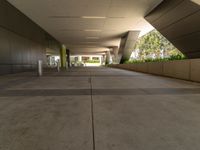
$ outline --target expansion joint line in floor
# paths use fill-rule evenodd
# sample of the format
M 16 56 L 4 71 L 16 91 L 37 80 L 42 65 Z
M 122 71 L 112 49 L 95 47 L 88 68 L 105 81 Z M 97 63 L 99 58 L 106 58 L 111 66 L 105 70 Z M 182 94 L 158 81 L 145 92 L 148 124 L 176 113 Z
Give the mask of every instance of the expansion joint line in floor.
M 94 122 L 94 108 L 93 95 L 93 91 L 92 87 L 93 89 L 92 84 L 92 76 L 90 75 L 89 81 L 90 85 L 90 89 L 91 99 L 91 113 L 92 127 L 92 134 L 93 146 L 93 150 L 97 149 L 96 148 L 95 143 L 95 137 Z

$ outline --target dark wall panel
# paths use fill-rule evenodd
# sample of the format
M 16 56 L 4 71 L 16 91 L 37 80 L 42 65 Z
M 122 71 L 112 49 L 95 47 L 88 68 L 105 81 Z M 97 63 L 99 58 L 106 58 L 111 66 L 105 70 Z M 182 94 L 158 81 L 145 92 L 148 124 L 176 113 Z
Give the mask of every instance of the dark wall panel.
M 10 59 L 11 60 L 9 56 L 10 56 L 10 51 L 9 36 L 9 32 L 6 31 L 1 28 L 0 29 L 0 64 L 6 64 L 10 63 Z
M 190 58 L 198 58 L 200 57 L 199 52 L 200 54 L 200 46 L 199 42 L 200 36 L 199 31 L 200 33 L 200 5 L 193 2 L 189 0 L 164 0 L 164 2 L 162 3 L 145 17 L 146 20 L 150 23 L 162 34 L 170 41 L 181 51 Z
M 59 51 L 60 47 L 60 43 L 36 24 L 18 10 L 10 4 L 5 0 L 0 0 L 0 74 L 12 73 L 30 70 L 35 68 L 38 60 L 40 59 L 46 61 L 45 53 L 47 48 L 53 49 Z
M 11 32 L 4 29 L 0 28 L 0 74 L 11 73 L 19 72 L 24 71 L 30 70 L 36 67 L 37 61 L 40 59 L 44 61 L 45 63 L 45 46 L 41 45 L 30 40 L 15 34 Z

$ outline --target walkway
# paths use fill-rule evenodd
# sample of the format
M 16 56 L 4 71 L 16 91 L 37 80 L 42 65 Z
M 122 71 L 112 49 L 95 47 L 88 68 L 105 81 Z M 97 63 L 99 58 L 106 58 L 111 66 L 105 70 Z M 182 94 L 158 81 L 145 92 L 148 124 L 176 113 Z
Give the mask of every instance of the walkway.
M 174 79 L 161 77 L 139 73 L 115 69 L 105 68 L 74 68 L 69 71 L 57 73 L 54 71 L 45 72 L 44 76 L 40 78 L 36 77 L 33 73 L 22 73 L 13 75 L 1 76 L 0 81 L 0 150 L 196 150 L 200 149 L 200 84 Z

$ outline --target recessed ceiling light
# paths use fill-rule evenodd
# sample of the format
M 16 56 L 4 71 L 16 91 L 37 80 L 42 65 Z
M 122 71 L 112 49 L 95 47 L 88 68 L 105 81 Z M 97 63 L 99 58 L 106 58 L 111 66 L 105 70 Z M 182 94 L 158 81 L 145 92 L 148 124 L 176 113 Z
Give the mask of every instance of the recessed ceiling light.
M 86 37 L 86 39 L 99 39 L 99 37 Z
M 97 42 L 82 42 L 85 43 L 99 43 Z
M 101 32 L 103 30 L 95 29 L 86 29 L 83 31 L 90 32 Z
M 100 42 L 98 42 L 81 42 L 81 44 L 96 44 Z
M 106 18 L 111 19 L 122 19 L 126 17 L 114 17 L 110 16 L 112 17 L 98 16 L 68 16 L 58 15 L 56 16 L 49 16 L 49 18 L 56 19 L 69 19 L 67 18 L 71 19 L 69 18 L 74 19 L 72 18 L 80 19 L 78 18 L 87 19 L 108 19 Z
M 60 17 L 60 19 L 71 18 L 82 18 L 79 16 L 68 16 L 59 15 L 55 16 L 49 16 L 49 18 L 59 19 Z
M 83 16 L 80 18 L 89 19 L 106 19 L 106 17 L 102 16 Z

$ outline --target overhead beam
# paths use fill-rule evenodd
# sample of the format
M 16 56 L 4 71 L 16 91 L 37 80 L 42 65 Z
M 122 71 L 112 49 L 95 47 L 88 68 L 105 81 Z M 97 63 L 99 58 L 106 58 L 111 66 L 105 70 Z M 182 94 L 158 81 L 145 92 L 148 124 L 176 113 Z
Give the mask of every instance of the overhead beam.
M 144 18 L 152 25 L 164 36 L 176 47 L 182 52 L 189 58 L 199 58 L 200 56 L 200 43 L 199 45 L 200 37 L 200 5 L 196 0 L 165 0 Z

